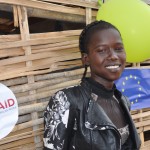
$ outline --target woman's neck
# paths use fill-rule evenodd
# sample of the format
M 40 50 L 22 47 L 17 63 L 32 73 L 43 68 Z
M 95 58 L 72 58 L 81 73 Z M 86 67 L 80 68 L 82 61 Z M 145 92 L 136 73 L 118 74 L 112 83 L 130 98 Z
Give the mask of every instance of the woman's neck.
M 112 89 L 114 84 L 114 81 L 109 81 L 104 79 L 104 78 L 93 76 L 95 77 L 91 76 L 92 79 L 97 82 L 104 86 L 106 89 Z

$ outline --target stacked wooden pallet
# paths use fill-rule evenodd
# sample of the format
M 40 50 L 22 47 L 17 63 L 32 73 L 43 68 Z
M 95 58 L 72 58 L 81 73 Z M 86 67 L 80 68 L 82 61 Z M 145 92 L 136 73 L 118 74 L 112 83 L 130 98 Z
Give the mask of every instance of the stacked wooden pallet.
M 19 119 L 15 127 L 11 133 L 0 141 L 0 150 L 15 150 L 20 149 L 24 150 L 43 149 L 43 142 L 42 138 L 43 134 L 43 112 L 49 100 L 50 96 L 58 90 L 71 85 L 78 84 L 82 76 L 84 70 L 81 67 L 80 53 L 78 47 L 78 38 L 81 31 L 77 30 L 44 33 L 34 34 L 30 34 L 28 23 L 28 13 L 29 9 L 34 8 L 47 11 L 65 14 L 69 14 L 79 18 L 82 16 L 83 21 L 87 23 L 91 22 L 96 13 L 98 7 L 96 2 L 88 0 L 87 1 L 81 0 L 7 0 L 0 0 L 0 4 L 9 4 L 13 9 L 15 26 L 19 25 L 20 31 L 20 35 L 0 35 L 0 81 L 11 89 L 14 93 L 16 95 L 19 106 Z M 142 140 L 142 148 L 146 150 L 148 148 L 149 142 L 144 140 L 144 132 L 150 130 L 150 109 L 143 109 L 145 110 L 133 111 L 132 115 L 139 133 Z M 150 66 L 150 60 L 138 64 L 133 64 L 134 68 L 140 65 L 145 65 Z M 131 64 L 127 63 L 127 66 L 133 66 Z

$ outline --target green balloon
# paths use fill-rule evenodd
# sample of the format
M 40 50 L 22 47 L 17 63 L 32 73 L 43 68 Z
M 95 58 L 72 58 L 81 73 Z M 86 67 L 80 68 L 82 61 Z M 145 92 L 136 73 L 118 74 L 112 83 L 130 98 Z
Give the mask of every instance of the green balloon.
M 110 0 L 101 5 L 99 11 L 98 11 L 96 20 L 103 20 L 109 22 L 114 25 L 118 28 L 122 36 L 123 41 L 127 56 L 127 62 L 139 62 L 144 61 L 150 58 L 150 7 L 145 3 L 139 0 Z

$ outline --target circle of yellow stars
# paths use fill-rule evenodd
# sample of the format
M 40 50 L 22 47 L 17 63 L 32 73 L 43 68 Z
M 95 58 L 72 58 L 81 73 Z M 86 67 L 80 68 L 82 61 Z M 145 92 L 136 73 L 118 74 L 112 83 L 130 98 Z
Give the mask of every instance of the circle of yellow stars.
M 129 79 L 133 79 L 138 81 L 137 82 L 138 85 L 140 85 L 140 81 L 138 80 L 137 79 L 137 76 L 129 75 L 130 76 L 126 76 L 125 79 L 127 82 Z M 141 96 L 141 94 L 138 94 L 138 98 L 135 99 L 135 102 L 139 102 L 138 101 Z M 122 84 L 124 87 L 126 84 L 126 82 L 123 81 Z M 140 87 L 137 89 L 140 91 L 142 91 L 142 88 Z M 125 89 L 123 88 L 120 90 L 123 92 L 125 92 Z M 134 104 L 134 101 L 132 101 L 131 104 Z

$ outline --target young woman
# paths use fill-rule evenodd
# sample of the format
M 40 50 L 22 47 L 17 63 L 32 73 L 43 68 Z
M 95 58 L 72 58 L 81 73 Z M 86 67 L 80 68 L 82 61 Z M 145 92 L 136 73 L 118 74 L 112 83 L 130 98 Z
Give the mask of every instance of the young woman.
M 130 115 L 130 104 L 127 98 L 120 93 L 117 89 L 114 83 L 120 76 L 125 67 L 126 55 L 120 32 L 118 30 L 116 27 L 109 23 L 104 21 L 95 21 L 85 27 L 80 36 L 79 42 L 79 46 L 82 56 L 82 61 L 85 67 L 85 71 L 80 85 L 64 89 L 56 93 L 52 96 L 44 114 L 44 125 L 45 129 L 44 134 L 44 149 L 47 150 L 139 150 L 140 146 L 140 140 L 137 133 L 136 129 Z M 91 74 L 91 78 L 86 78 L 87 67 L 90 67 Z

